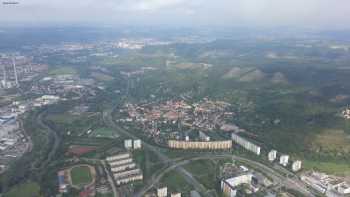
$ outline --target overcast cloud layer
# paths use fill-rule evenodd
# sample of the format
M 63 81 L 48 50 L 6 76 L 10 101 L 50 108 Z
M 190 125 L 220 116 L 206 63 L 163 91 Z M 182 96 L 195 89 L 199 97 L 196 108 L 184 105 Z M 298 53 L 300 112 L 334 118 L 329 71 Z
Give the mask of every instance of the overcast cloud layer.
M 177 26 L 182 25 L 208 25 L 231 26 L 243 25 L 246 26 L 276 26 L 307 27 L 350 28 L 350 0 L 13 0 L 20 3 L 16 5 L 6 5 L 2 3 L 0 6 L 0 23 L 18 22 L 37 23 L 57 22 L 78 23 L 99 23 L 141 25 L 173 25 Z M 7 0 L 0 0 L 4 2 Z

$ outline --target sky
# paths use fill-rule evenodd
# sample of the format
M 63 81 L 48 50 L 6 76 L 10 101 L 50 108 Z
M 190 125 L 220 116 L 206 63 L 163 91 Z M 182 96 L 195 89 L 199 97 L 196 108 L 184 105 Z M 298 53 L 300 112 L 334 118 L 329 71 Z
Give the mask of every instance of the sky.
M 139 25 L 200 26 L 250 26 L 277 27 L 284 26 L 293 27 L 338 28 L 350 29 L 350 0 L 0 0 L 2 2 L 0 6 L 0 23 L 4 24 L 9 23 L 22 23 L 29 24 L 52 23 L 73 23 L 116 24 Z M 15 5 L 2 3 L 8 1 L 20 3 Z

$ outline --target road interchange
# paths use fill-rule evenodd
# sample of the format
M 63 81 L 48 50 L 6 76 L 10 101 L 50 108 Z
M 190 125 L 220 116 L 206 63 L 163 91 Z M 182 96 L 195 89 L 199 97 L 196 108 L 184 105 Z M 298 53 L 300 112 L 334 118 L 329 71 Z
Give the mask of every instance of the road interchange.
M 192 176 L 192 174 L 186 170 L 183 166 L 184 165 L 191 162 L 191 161 L 207 159 L 220 159 L 231 158 L 239 161 L 248 163 L 258 169 L 267 173 L 272 177 L 274 181 L 285 187 L 298 191 L 306 196 L 314 197 L 315 195 L 310 191 L 308 189 L 305 184 L 298 179 L 294 177 L 290 178 L 280 174 L 277 170 L 273 168 L 253 160 L 231 154 L 227 153 L 201 153 L 197 156 L 189 159 L 180 160 L 173 160 L 160 151 L 159 147 L 152 145 L 146 142 L 143 142 L 143 147 L 157 155 L 162 162 L 167 164 L 167 167 L 163 169 L 160 173 L 152 175 L 146 182 L 144 187 L 134 196 L 138 197 L 143 196 L 146 192 L 157 184 L 166 173 L 175 170 L 185 178 L 186 182 L 193 186 L 194 188 L 204 196 L 212 196 L 202 184 Z M 137 139 L 138 137 L 121 127 L 113 120 L 112 113 L 117 107 L 113 108 L 103 112 L 103 119 L 107 125 L 117 130 L 122 134 L 133 139 Z

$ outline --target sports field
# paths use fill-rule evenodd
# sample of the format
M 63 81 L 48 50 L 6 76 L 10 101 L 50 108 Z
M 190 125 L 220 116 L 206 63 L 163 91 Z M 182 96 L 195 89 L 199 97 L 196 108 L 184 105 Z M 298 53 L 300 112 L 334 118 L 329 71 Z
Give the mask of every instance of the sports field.
M 78 186 L 85 185 L 91 183 L 93 179 L 92 180 L 92 175 L 89 167 L 87 166 L 76 166 L 78 167 L 73 167 L 70 172 L 71 174 L 72 184 Z

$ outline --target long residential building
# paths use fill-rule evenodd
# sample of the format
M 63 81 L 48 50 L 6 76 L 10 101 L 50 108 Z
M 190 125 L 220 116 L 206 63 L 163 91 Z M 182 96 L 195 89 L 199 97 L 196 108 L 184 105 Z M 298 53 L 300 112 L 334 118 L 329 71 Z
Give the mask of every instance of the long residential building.
M 130 163 L 125 164 L 114 166 L 112 167 L 111 170 L 113 173 L 116 172 L 125 171 L 123 170 L 131 169 L 136 167 L 136 164 L 132 162 Z
M 256 154 L 256 155 L 260 155 L 261 147 L 254 144 L 250 142 L 242 137 L 241 137 L 236 134 L 232 133 L 232 138 L 233 142 L 234 142 L 241 146 L 247 150 L 252 152 Z
M 134 160 L 131 158 L 126 158 L 128 159 L 123 159 L 110 162 L 109 163 L 112 168 L 116 166 L 119 166 L 125 164 L 130 163 Z
M 116 179 L 120 179 L 128 176 L 142 173 L 140 169 L 134 169 L 126 171 L 115 173 L 114 174 L 114 178 Z
M 125 154 L 114 155 L 116 156 L 111 156 L 106 158 L 107 161 L 110 162 L 117 160 L 128 158 L 130 158 L 130 154 L 128 153 L 123 153 Z
M 232 142 L 231 140 L 221 141 L 205 141 L 207 142 L 199 141 L 182 141 L 174 140 L 170 140 L 168 141 L 168 145 L 170 148 L 179 149 L 205 149 L 209 150 L 226 149 L 231 149 L 232 147 Z
M 127 183 L 140 180 L 143 180 L 143 174 L 141 170 L 142 169 L 137 168 L 136 164 L 133 161 L 131 154 L 127 153 L 122 153 L 122 154 L 111 156 L 106 158 L 107 161 L 111 168 L 111 172 L 113 173 L 113 177 L 117 185 L 127 184 Z
M 131 182 L 141 180 L 143 180 L 143 176 L 142 173 L 138 173 L 140 174 L 137 174 L 125 177 L 120 179 L 116 179 L 117 186 L 118 185 L 125 184 Z

